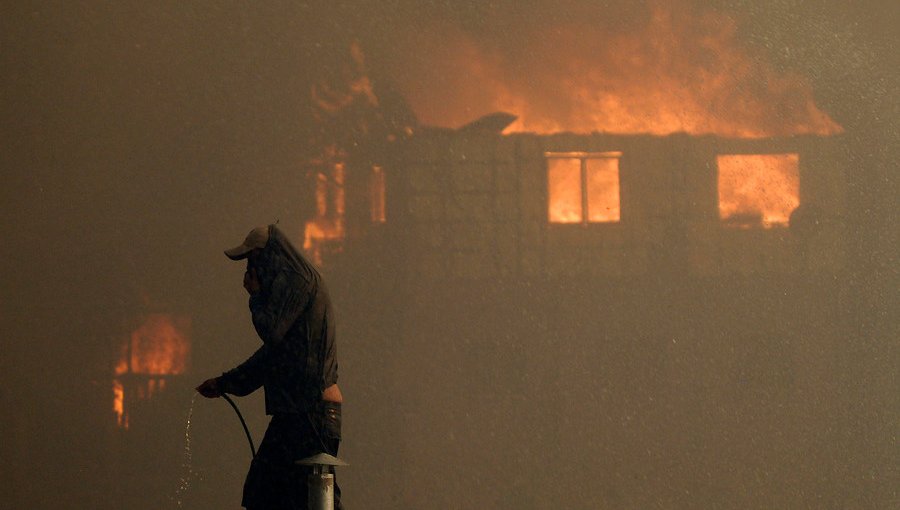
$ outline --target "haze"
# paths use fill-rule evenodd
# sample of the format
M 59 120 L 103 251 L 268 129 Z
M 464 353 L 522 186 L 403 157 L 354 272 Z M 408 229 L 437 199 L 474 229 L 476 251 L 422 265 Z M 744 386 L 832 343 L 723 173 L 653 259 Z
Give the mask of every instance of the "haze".
M 373 243 L 369 232 L 349 230 L 343 254 L 322 265 L 340 316 L 340 382 L 347 400 L 341 456 L 352 464 L 338 473 L 349 508 L 895 508 L 900 505 L 898 243 L 898 3 L 885 1 L 757 2 L 679 2 L 682 10 L 734 29 L 728 39 L 762 68 L 765 81 L 742 74 L 742 88 L 789 80 L 781 127 L 768 129 L 761 115 L 730 131 L 731 108 L 697 130 L 730 136 L 834 135 L 839 172 L 817 174 L 823 190 L 839 189 L 843 200 L 833 240 L 837 262 L 816 251 L 803 256 L 816 271 L 725 270 L 730 251 L 652 252 L 641 277 L 614 268 L 643 263 L 626 250 L 600 262 L 617 275 L 610 278 L 588 257 L 573 275 L 549 250 L 533 260 L 514 249 L 494 251 L 496 275 L 466 257 L 477 246 L 496 246 L 477 228 L 460 230 L 453 248 L 432 261 L 419 247 L 445 242 L 426 228 L 389 230 L 423 209 L 388 209 L 386 236 Z M 656 2 L 421 2 L 395 0 L 386 2 L 299 3 L 143 2 L 4 2 L 0 19 L 3 117 L 0 298 L 0 466 L 5 508 L 237 508 L 249 454 L 237 418 L 223 401 L 192 400 L 194 385 L 244 360 L 257 346 L 240 283 L 243 268 L 221 255 L 256 225 L 277 221 L 299 246 L 315 207 L 308 162 L 322 154 L 326 141 L 351 146 L 374 133 L 429 133 L 428 125 L 454 129 L 501 108 L 513 112 L 525 93 L 499 104 L 456 76 L 439 34 L 462 34 L 476 45 L 515 58 L 482 76 L 522 84 L 538 59 L 568 52 L 567 38 L 551 39 L 546 56 L 520 52 L 545 26 L 580 24 L 621 35 L 645 29 Z M 112 387 L 120 346 L 147 314 L 170 314 L 190 321 L 191 362 L 153 402 L 136 409 L 128 431 L 115 422 Z M 351 81 L 365 74 L 378 101 L 348 114 L 318 119 L 314 87 Z M 261 394 L 238 401 L 258 442 L 265 427 Z M 550 112 L 565 94 L 560 94 L 529 105 L 530 111 Z M 529 81 L 528 92 L 554 90 L 552 77 Z M 429 148 L 391 159 L 410 169 Z M 703 267 L 704 255 L 720 263 L 702 276 L 680 269 Z M 545 216 L 521 223 L 521 232 L 546 229 Z M 560 258 L 589 243 L 569 237 Z M 185 427 L 191 411 L 191 456 L 185 455 Z M 446 93 L 424 89 L 450 81 Z M 353 45 L 364 55 L 364 67 L 354 60 Z

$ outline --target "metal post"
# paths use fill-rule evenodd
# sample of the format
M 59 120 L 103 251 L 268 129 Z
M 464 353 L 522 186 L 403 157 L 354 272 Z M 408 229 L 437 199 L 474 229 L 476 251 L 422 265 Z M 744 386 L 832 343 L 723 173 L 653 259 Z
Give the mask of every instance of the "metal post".
M 333 456 L 323 453 L 311 457 L 296 461 L 297 465 L 312 466 L 312 473 L 307 477 L 308 491 L 308 506 L 310 510 L 334 510 L 334 476 L 331 472 L 332 466 L 345 466 L 349 464 Z
M 334 506 L 334 475 L 327 471 L 328 467 L 317 465 L 313 467 L 313 472 L 308 477 L 308 508 L 311 510 L 333 510 Z

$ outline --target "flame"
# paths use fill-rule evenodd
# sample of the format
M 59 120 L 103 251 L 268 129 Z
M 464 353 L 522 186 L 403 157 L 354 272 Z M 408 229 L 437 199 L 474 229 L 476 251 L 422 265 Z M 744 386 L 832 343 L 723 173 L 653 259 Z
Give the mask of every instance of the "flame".
M 362 145 L 367 147 L 369 139 L 396 140 L 395 134 L 385 129 L 384 109 L 375 91 L 373 82 L 369 77 L 364 53 L 358 42 L 351 42 L 342 62 L 328 67 L 310 89 L 313 116 L 319 129 L 310 142 L 321 149 L 320 155 L 309 162 L 315 179 L 315 215 L 306 221 L 303 236 L 303 247 L 314 264 L 321 265 L 326 251 L 340 251 L 345 234 L 344 216 L 345 212 L 345 163 L 350 153 Z
M 395 74 L 409 103 L 422 122 L 440 127 L 457 127 L 473 119 L 499 110 L 516 114 L 520 119 L 508 128 L 508 132 L 528 131 L 540 133 L 573 132 L 641 133 L 662 135 L 680 132 L 747 138 L 799 134 L 835 134 L 842 128 L 816 107 L 810 84 L 799 75 L 778 71 L 738 40 L 738 24 L 725 14 L 679 2 L 654 2 L 643 18 L 622 21 L 585 19 L 581 22 L 548 22 L 517 27 L 515 44 L 499 35 L 488 36 L 445 25 L 429 27 L 407 36 L 412 55 Z M 606 15 L 598 6 L 589 16 Z
M 119 354 L 118 360 L 115 367 L 114 372 L 117 375 L 121 375 L 129 371 L 129 361 L 130 343 L 126 342 L 120 345 Z
M 586 160 L 588 207 L 588 221 L 593 222 L 616 222 L 620 220 L 618 167 L 618 158 L 592 158 Z
M 620 153 L 580 154 L 580 157 L 558 157 L 567 153 L 558 154 L 548 153 L 548 211 L 549 221 L 556 223 L 606 223 L 620 221 L 618 164 Z M 583 211 L 587 208 L 587 220 Z
M 564 223 L 582 223 L 581 161 L 573 158 L 548 159 L 548 170 L 549 218 L 551 222 Z
M 769 155 L 718 155 L 719 180 L 718 185 L 720 218 L 728 224 L 741 228 L 760 226 L 767 228 L 787 225 L 792 211 L 799 206 L 799 154 L 771 154 Z
M 117 418 L 117 425 L 127 430 L 129 426 L 129 417 L 126 405 L 126 384 L 128 387 L 127 398 L 146 399 L 165 389 L 165 380 L 159 377 L 185 373 L 190 354 L 190 341 L 189 334 L 191 322 L 188 317 L 175 317 L 165 314 L 148 314 L 143 317 L 139 325 L 120 346 L 120 351 L 114 370 L 116 376 L 113 380 L 113 410 Z M 144 376 L 141 380 L 137 381 L 129 376 Z
M 360 102 L 371 107 L 379 107 L 379 102 L 367 73 L 364 54 L 359 44 L 355 41 L 350 44 L 348 62 L 343 66 L 339 66 L 339 76 L 332 80 L 326 79 L 319 80 L 311 86 L 311 96 L 314 106 L 323 112 L 334 114 L 342 111 L 350 106 L 355 102 Z
M 113 396 L 114 394 L 113 410 L 117 418 L 117 425 L 123 428 L 127 429 L 128 427 L 127 415 L 125 414 L 124 403 L 124 388 L 121 382 L 117 380 L 113 380 Z
M 328 165 L 316 174 L 316 216 L 305 224 L 303 248 L 310 256 L 314 264 L 321 265 L 325 245 L 330 242 L 341 241 L 344 237 L 345 192 L 344 187 L 345 171 L 344 163 L 340 162 Z
M 424 124 L 453 128 L 499 110 L 519 116 L 506 132 L 528 131 L 545 134 L 561 132 L 669 135 L 676 132 L 742 138 L 760 138 L 803 134 L 832 135 L 843 129 L 816 106 L 812 89 L 805 77 L 775 68 L 755 49 L 740 40 L 738 23 L 726 14 L 688 1 L 652 1 L 618 8 L 610 5 L 586 7 L 575 16 L 519 16 L 512 32 L 460 28 L 441 21 L 406 36 L 411 57 L 398 62 L 394 74 L 408 102 Z M 721 156 L 719 191 L 721 219 L 733 227 L 770 227 L 785 225 L 799 202 L 797 155 Z M 550 158 L 548 162 L 549 221 L 556 223 L 614 222 L 619 220 L 618 173 L 601 169 L 612 160 L 583 163 Z
M 130 357 L 129 372 L 137 374 L 160 375 L 173 375 L 180 374 L 185 371 L 190 351 L 190 342 L 187 333 L 190 327 L 190 320 L 184 317 L 176 318 L 163 314 L 152 314 L 145 316 L 143 323 L 130 335 Z

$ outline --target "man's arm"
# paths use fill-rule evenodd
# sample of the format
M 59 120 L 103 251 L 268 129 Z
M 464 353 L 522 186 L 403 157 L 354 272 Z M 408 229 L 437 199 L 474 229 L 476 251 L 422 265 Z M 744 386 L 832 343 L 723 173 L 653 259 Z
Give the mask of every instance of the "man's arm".
M 223 393 L 227 393 L 239 396 L 245 396 L 251 393 L 263 385 L 267 354 L 267 346 L 263 345 L 248 359 L 233 369 L 226 372 L 221 376 L 216 379 L 219 391 Z
M 216 398 L 228 393 L 238 396 L 246 396 L 262 386 L 264 378 L 264 369 L 267 352 L 265 345 L 259 349 L 247 360 L 237 367 L 223 374 L 219 377 L 208 379 L 195 388 L 200 394 L 207 398 Z

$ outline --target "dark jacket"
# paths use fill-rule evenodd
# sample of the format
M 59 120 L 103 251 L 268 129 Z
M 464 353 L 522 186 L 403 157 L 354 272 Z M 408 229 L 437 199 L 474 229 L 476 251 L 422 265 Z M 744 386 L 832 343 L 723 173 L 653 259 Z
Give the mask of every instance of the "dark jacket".
M 249 359 L 221 376 L 220 381 L 225 392 L 243 397 L 263 385 L 267 415 L 305 412 L 321 401 L 322 391 L 337 382 L 337 367 L 335 340 L 335 320 L 329 296 L 320 275 L 310 263 L 298 253 L 281 231 L 270 224 L 268 241 L 260 256 L 256 266 L 261 288 L 260 292 L 251 296 L 249 304 L 255 329 L 264 343 Z

